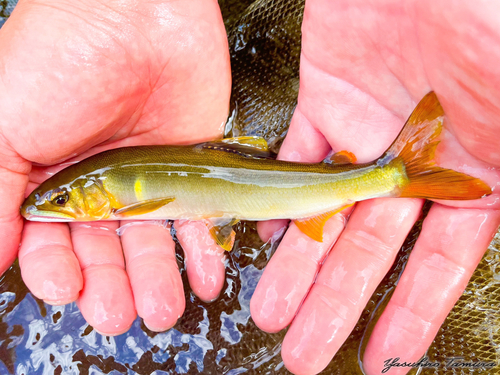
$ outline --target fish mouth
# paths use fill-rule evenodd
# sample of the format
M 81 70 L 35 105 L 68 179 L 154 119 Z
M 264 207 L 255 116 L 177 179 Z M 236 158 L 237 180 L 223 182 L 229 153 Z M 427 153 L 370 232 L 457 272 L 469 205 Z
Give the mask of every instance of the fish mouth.
M 34 206 L 32 205 L 22 210 L 22 216 L 30 221 L 47 222 L 66 222 L 75 221 L 75 218 L 73 216 L 60 212 L 39 210 Z

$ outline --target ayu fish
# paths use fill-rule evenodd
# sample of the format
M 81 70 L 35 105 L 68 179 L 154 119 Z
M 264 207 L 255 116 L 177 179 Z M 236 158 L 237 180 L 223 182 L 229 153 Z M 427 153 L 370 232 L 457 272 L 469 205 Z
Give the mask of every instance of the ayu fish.
M 231 249 L 234 236 L 232 225 L 241 220 L 293 219 L 299 228 L 312 239 L 322 241 L 323 226 L 327 219 L 344 208 L 358 201 L 381 197 L 406 197 L 460 200 L 478 199 L 491 193 L 490 187 L 479 179 L 451 170 L 438 167 L 432 161 L 444 118 L 444 112 L 435 94 L 431 92 L 424 97 L 410 116 L 398 137 L 382 157 L 372 163 L 352 164 L 355 159 L 349 152 L 336 153 L 330 163 L 305 164 L 274 160 L 268 151 L 265 139 L 254 137 L 243 137 L 189 146 L 143 146 L 114 149 L 90 157 L 59 172 L 44 182 L 30 194 L 21 207 L 21 213 L 27 220 L 58 222 L 132 219 L 137 220 L 170 219 L 206 220 L 216 242 L 227 250 Z

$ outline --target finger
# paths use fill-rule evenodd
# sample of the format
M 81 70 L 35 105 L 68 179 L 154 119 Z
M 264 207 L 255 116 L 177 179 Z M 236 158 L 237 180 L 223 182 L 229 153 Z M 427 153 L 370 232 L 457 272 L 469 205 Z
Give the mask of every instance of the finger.
M 201 221 L 176 221 L 174 224 L 179 242 L 183 249 L 185 254 L 186 270 L 191 288 L 196 295 L 203 301 L 211 301 L 217 298 L 221 291 L 224 283 L 225 273 L 225 250 L 218 246 L 212 238 L 207 226 Z
M 312 126 L 308 119 L 303 114 L 298 107 L 294 113 L 287 135 L 279 151 L 279 159 L 298 162 L 318 162 L 324 159 L 331 149 L 330 145 L 322 133 Z
M 12 264 L 18 254 L 23 228 L 23 220 L 20 214 L 19 209 L 24 199 L 24 193 L 28 180 L 27 174 L 30 168 L 30 163 L 19 160 L 19 158 L 9 154 L 6 146 L 0 143 L 0 159 L 3 163 L 0 167 L 0 205 L 2 209 L 0 212 L 0 238 L 2 238 L 2 245 L 0 248 L 0 275 L 4 273 Z M 11 169 L 5 167 L 8 165 Z
M 133 297 L 128 277 L 125 271 L 123 256 L 120 241 L 116 231 L 118 222 L 79 222 L 70 224 L 71 236 L 75 253 L 80 263 L 85 283 L 77 303 L 86 321 L 99 332 L 106 335 L 116 335 L 126 332 L 132 324 L 136 316 Z
M 19 261 L 23 279 L 33 295 L 51 305 L 61 305 L 75 301 L 83 287 L 83 280 L 79 263 L 73 251 L 68 225 L 61 223 L 50 223 L 26 222 L 23 233 L 19 254 Z
M 273 236 L 282 233 L 287 227 L 289 223 L 289 220 L 283 219 L 277 219 L 275 220 L 271 220 L 267 221 L 257 222 L 257 230 L 258 234 L 262 241 L 267 242 L 272 239 Z
M 166 227 L 150 222 L 141 222 L 128 226 L 123 232 L 121 238 L 127 266 L 127 270 L 133 290 L 136 305 L 139 316 L 143 318 L 146 326 L 153 331 L 163 331 L 172 327 L 185 310 L 185 300 L 182 282 L 175 256 L 175 245 L 170 234 L 170 227 Z
M 500 212 L 491 210 L 459 209 L 434 204 L 423 224 L 422 231 L 394 294 L 374 329 L 364 355 L 364 367 L 368 374 L 379 374 L 384 367 L 384 360 L 399 357 L 401 362 L 415 362 L 420 359 L 432 342 L 439 328 L 463 291 L 500 223 Z M 394 368 L 387 372 L 391 374 L 405 374 L 409 368 Z
M 268 264 L 251 299 L 250 308 L 252 318 L 259 328 L 268 332 L 277 332 L 290 324 L 314 280 L 322 262 L 344 228 L 345 224 L 345 213 L 334 215 L 324 226 L 323 242 L 317 242 L 301 232 L 295 224 L 291 224 L 280 245 Z
M 285 365 L 291 372 L 299 374 L 314 374 L 320 372 L 329 362 L 353 329 L 363 309 L 373 292 L 392 264 L 396 254 L 409 231 L 418 217 L 423 203 L 415 199 L 377 199 L 359 203 L 351 215 L 345 230 L 340 237 L 321 268 L 315 283 L 311 289 L 285 337 L 282 348 L 282 355 Z
M 322 134 L 315 129 L 309 122 L 305 116 L 301 113 L 298 107 L 294 113 L 287 135 L 280 149 L 278 159 L 283 160 L 299 162 L 318 162 L 324 159 L 331 149 L 329 144 Z M 259 236 L 265 242 L 269 241 L 273 234 L 278 232 L 287 225 L 287 220 L 277 220 L 271 221 L 259 222 L 257 225 Z

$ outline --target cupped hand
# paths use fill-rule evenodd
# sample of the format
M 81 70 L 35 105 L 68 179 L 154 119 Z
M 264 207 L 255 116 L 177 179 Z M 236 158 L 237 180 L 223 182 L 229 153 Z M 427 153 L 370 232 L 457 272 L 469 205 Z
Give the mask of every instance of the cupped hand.
M 500 10 L 498 4 L 456 4 L 451 9 L 446 1 L 385 2 L 308 0 L 304 14 L 299 99 L 290 129 L 278 156 L 282 159 L 304 162 L 319 162 L 332 150 L 353 152 L 360 163 L 376 159 L 389 147 L 418 101 L 430 90 L 435 90 L 448 117 L 435 160 L 440 165 L 481 178 L 493 188 L 493 195 L 480 200 L 459 202 L 443 201 L 434 204 L 424 222 L 422 231 L 391 300 L 377 323 L 363 357 L 363 368 L 368 375 L 381 373 L 388 359 L 400 358 L 399 363 L 417 361 L 424 354 L 451 308 L 460 296 L 500 223 L 500 140 L 500 73 L 498 63 L 500 56 L 500 28 L 496 16 Z M 295 374 L 316 374 L 325 367 L 351 332 L 371 295 L 390 267 L 408 232 L 419 216 L 423 202 L 418 199 L 378 199 L 358 203 L 348 218 L 345 213 L 334 216 L 326 225 L 323 244 L 310 240 L 292 223 L 260 280 L 251 302 L 252 317 L 258 326 L 267 331 L 278 331 L 290 325 L 282 346 L 282 354 L 286 367 Z M 287 224 L 282 222 L 260 223 L 259 233 L 266 240 L 274 230 Z M 392 367 L 388 374 L 405 374 L 409 367 Z
M 28 222 L 24 225 L 18 210 L 27 192 L 62 166 L 48 167 L 67 160 L 73 161 L 104 150 L 124 146 L 151 144 L 180 144 L 195 143 L 221 137 L 228 109 L 231 79 L 226 35 L 217 1 L 134 1 L 51 1 L 21 0 L 0 32 L 0 223 L 1 250 L 0 272 L 5 271 L 16 257 L 20 241 L 19 259 L 24 280 L 35 296 L 51 304 L 64 304 L 76 300 L 86 320 L 99 331 L 106 334 L 120 334 L 128 329 L 138 313 L 152 330 L 169 329 L 183 312 L 185 301 L 169 228 L 152 223 L 125 226 L 121 240 L 116 232 L 119 222 L 97 222 L 65 224 Z M 215 299 L 222 287 L 224 278 L 223 250 L 213 244 L 205 225 L 175 223 L 178 238 L 186 252 L 188 277 L 195 293 L 203 300 Z

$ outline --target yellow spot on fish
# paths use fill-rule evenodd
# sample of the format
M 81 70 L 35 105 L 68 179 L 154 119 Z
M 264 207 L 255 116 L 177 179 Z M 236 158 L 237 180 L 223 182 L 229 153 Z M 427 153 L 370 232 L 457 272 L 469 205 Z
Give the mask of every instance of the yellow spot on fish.
M 142 201 L 143 199 L 143 189 L 142 184 L 140 179 L 138 179 L 135 181 L 134 188 L 135 193 L 137 201 Z

